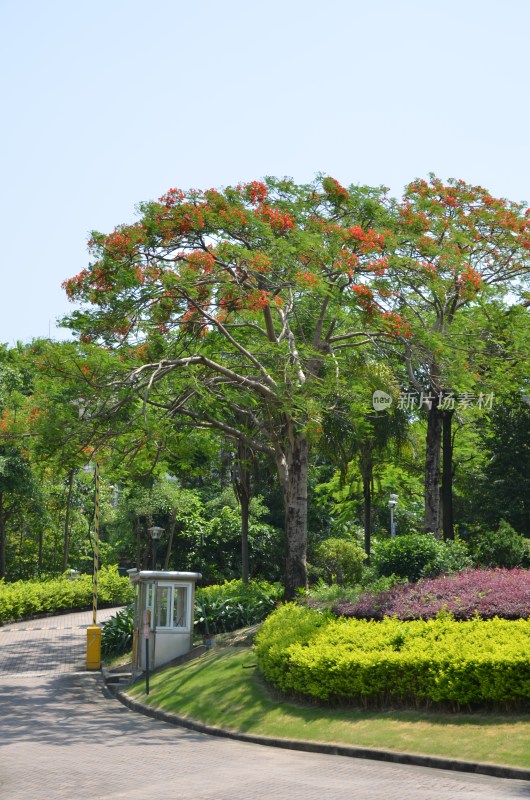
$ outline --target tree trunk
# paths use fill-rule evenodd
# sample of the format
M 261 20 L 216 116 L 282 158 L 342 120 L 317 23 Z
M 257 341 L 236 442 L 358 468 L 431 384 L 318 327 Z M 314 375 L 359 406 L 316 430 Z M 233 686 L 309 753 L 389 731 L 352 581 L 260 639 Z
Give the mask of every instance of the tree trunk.
M 242 579 L 243 583 L 248 583 L 249 579 L 249 543 L 248 539 L 249 531 L 249 512 L 250 498 L 248 494 L 244 493 L 241 498 L 240 502 L 241 506 L 241 548 L 242 570 Z
M 6 571 L 6 522 L 4 504 L 3 494 L 0 492 L 0 579 L 5 577 Z
M 453 484 L 453 453 L 452 430 L 452 420 L 454 412 L 449 410 L 443 412 L 443 450 L 442 473 L 442 508 L 443 536 L 445 540 L 450 539 L 454 539 L 453 495 L 452 482 Z
M 367 558 L 367 563 L 370 564 L 371 540 L 372 495 L 373 467 L 372 451 L 367 441 L 365 443 L 366 451 L 361 453 L 360 464 L 363 486 L 364 533 L 364 539 L 365 551 Z
M 168 570 L 171 553 L 173 544 L 174 534 L 176 526 L 177 516 L 177 509 L 175 508 L 172 513 L 169 532 L 168 541 L 164 563 L 163 569 L 167 571 Z
M 135 565 L 137 570 L 142 570 L 142 538 L 141 534 L 142 532 L 141 525 L 139 517 L 135 517 L 135 534 L 136 544 Z
M 43 563 L 43 542 L 44 536 L 42 527 L 40 527 L 38 534 L 38 564 L 37 568 L 38 572 L 38 577 L 40 580 L 42 571 Z
M 248 540 L 249 530 L 249 512 L 251 496 L 251 482 L 249 464 L 251 453 L 249 449 L 243 442 L 239 442 L 238 447 L 237 460 L 232 473 L 233 485 L 236 496 L 240 505 L 241 515 L 241 548 L 242 570 L 242 579 L 243 583 L 248 583 L 249 577 L 249 544 Z
M 440 459 L 442 435 L 442 414 L 438 409 L 437 403 L 434 399 L 428 412 L 425 469 L 425 506 L 424 531 L 432 533 L 439 539 L 441 531 L 440 518 Z
M 283 483 L 285 504 L 286 569 L 285 578 L 285 592 L 287 601 L 294 599 L 297 589 L 307 589 L 307 570 L 306 563 L 307 541 L 307 486 L 308 478 L 309 446 L 306 438 L 293 432 L 289 439 L 289 449 L 286 455 L 285 474 Z
M 68 490 L 65 515 L 63 550 L 62 572 L 65 572 L 68 565 L 70 542 L 70 523 L 73 488 L 75 474 L 75 470 L 70 470 L 68 478 Z

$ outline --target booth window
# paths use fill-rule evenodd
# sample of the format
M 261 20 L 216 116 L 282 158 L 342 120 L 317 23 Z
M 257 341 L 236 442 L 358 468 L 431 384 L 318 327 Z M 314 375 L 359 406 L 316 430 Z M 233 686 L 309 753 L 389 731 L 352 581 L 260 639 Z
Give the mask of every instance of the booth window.
M 169 614 L 171 603 L 171 586 L 157 586 L 156 610 L 157 614 L 156 623 L 156 628 L 165 627 L 170 627 Z
M 173 614 L 172 627 L 188 627 L 187 622 L 187 608 L 188 590 L 186 587 L 182 587 L 174 586 L 173 607 Z
M 146 601 L 152 612 L 152 618 L 157 629 L 163 628 L 168 629 L 181 629 L 188 632 L 190 628 L 189 612 L 190 600 L 190 587 L 186 585 L 168 584 L 170 585 L 158 585 L 156 589 L 156 603 L 153 603 L 154 593 L 148 584 Z

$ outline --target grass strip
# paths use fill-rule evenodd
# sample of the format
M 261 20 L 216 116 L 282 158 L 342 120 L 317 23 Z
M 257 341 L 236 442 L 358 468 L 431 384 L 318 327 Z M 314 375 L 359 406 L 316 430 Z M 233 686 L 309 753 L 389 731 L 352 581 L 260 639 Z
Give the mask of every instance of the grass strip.
M 278 699 L 268 688 L 255 667 L 255 653 L 250 647 L 226 647 L 216 649 L 194 661 L 152 675 L 150 681 L 150 696 L 145 696 L 145 683 L 141 680 L 127 690 L 129 695 L 147 705 L 228 730 L 269 736 L 376 748 L 510 766 L 530 767 L 530 720 L 523 714 L 436 713 L 402 710 L 378 711 L 349 708 L 325 708 Z

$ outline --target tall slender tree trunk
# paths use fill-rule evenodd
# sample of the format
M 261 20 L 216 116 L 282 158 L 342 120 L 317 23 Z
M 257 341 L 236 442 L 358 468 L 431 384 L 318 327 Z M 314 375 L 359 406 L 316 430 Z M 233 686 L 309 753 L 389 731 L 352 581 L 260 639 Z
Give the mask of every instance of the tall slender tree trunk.
M 70 528 L 71 511 L 75 470 L 70 470 L 68 477 L 68 490 L 65 515 L 63 549 L 62 571 L 65 572 L 67 570 L 69 554 L 71 533 Z
M 242 572 L 242 579 L 243 583 L 248 583 L 250 570 L 249 567 L 249 513 L 250 499 L 249 495 L 245 493 L 241 498 L 240 502 L 241 506 L 241 550 Z
M 297 435 L 294 430 L 289 438 L 289 448 L 284 462 L 281 466 L 280 475 L 283 471 L 283 484 L 285 507 L 286 567 L 285 580 L 286 599 L 291 600 L 295 597 L 297 589 L 307 589 L 307 566 L 306 562 L 307 544 L 307 506 L 308 484 L 309 445 L 305 436 Z
M 249 449 L 243 442 L 239 442 L 238 447 L 237 460 L 233 472 L 233 485 L 236 496 L 240 505 L 241 519 L 241 549 L 242 579 L 243 583 L 248 583 L 250 571 L 249 564 L 249 514 L 251 495 L 251 478 L 249 464 L 251 453 Z
M 443 441 L 442 478 L 442 512 L 443 534 L 444 539 L 454 539 L 453 495 L 453 453 L 452 430 L 452 421 L 454 412 L 450 410 L 442 411 L 443 421 L 443 433 L 442 437 Z
M 135 559 L 136 563 L 135 565 L 138 570 L 142 569 L 142 529 L 140 519 L 137 515 L 135 518 L 135 532 L 136 548 Z
M 176 529 L 177 513 L 177 508 L 174 508 L 172 514 L 170 523 L 170 527 L 166 552 L 163 569 L 168 570 L 172 549 L 175 530 Z
M 425 504 L 424 531 L 432 533 L 439 539 L 441 531 L 440 508 L 440 462 L 442 435 L 442 414 L 438 409 L 437 401 L 433 399 L 431 407 L 428 412 L 427 426 L 425 470 Z
M 38 563 L 37 568 L 38 578 L 40 579 L 42 571 L 43 563 L 43 540 L 44 536 L 42 527 L 40 527 L 38 534 Z
M 6 571 L 6 518 L 3 494 L 0 492 L 0 578 L 5 577 Z
M 364 545 L 368 564 L 370 563 L 371 541 L 372 495 L 373 469 L 373 460 L 371 447 L 365 442 L 366 450 L 361 453 L 360 462 L 363 487 L 364 536 Z

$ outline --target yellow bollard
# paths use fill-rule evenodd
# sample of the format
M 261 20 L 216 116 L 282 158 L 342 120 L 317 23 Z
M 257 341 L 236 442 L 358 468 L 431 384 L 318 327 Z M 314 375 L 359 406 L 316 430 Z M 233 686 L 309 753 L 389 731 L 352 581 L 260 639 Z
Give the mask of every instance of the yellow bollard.
M 138 666 L 138 639 L 139 633 L 138 628 L 135 628 L 133 632 L 133 638 L 132 659 L 132 663 L 133 667 Z
M 87 627 L 87 640 L 86 663 L 86 670 L 99 670 L 101 666 L 101 627 L 95 625 Z

